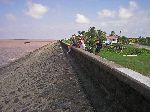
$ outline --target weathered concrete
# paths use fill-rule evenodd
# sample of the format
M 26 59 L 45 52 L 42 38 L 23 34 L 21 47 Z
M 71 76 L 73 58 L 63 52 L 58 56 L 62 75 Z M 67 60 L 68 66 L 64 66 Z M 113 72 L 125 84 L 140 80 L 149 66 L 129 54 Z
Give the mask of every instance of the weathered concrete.
M 81 88 L 77 78 L 76 73 L 70 64 L 63 51 L 58 43 L 52 43 L 37 50 L 9 65 L 0 69 L 0 112 L 92 112 L 94 111 L 92 107 L 87 99 L 85 94 L 84 93 L 82 88 Z
M 71 65 L 77 64 L 78 68 L 75 70 L 79 73 L 78 77 L 82 84 L 91 102 L 95 108 L 98 112 L 148 112 L 150 109 L 150 79 L 140 74 L 116 64 L 94 55 L 86 51 L 76 48 L 72 48 L 70 54 L 70 60 L 73 64 Z M 62 43 L 63 49 L 68 49 L 66 45 Z

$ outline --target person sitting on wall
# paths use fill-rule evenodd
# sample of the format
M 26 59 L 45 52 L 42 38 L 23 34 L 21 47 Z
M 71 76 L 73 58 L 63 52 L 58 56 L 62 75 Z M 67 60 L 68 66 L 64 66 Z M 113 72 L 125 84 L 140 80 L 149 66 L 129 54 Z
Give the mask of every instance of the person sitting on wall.
M 76 35 L 74 34 L 72 37 L 72 46 L 77 47 L 78 47 L 78 44 Z
M 67 54 L 70 53 L 71 49 L 71 44 L 67 44 L 68 48 Z
M 68 45 L 68 52 L 66 53 L 70 53 L 71 51 L 71 47 L 78 47 L 78 43 L 77 40 L 76 35 L 73 35 L 71 39 L 71 44 Z
M 79 41 L 80 48 L 85 50 L 85 46 L 86 47 L 84 42 L 84 38 L 81 34 L 81 38 L 80 36 Z
M 102 47 L 102 43 L 100 38 L 98 39 L 97 39 L 95 43 L 96 47 L 95 51 L 95 55 L 98 55 L 100 51 L 100 50 Z

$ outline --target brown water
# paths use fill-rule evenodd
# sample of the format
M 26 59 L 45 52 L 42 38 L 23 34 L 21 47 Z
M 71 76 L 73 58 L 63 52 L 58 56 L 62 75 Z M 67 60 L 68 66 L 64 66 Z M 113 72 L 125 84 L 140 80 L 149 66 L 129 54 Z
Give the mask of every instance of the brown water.
M 51 40 L 0 40 L 0 67 L 9 63 L 16 60 L 17 59 L 26 55 L 30 52 L 34 51 L 34 50 L 39 48 L 53 41 Z

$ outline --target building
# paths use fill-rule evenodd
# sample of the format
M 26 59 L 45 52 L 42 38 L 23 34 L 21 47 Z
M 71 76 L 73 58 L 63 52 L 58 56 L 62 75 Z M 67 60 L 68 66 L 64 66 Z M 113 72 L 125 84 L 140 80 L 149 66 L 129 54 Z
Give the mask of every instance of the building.
M 108 44 L 117 43 L 118 41 L 119 36 L 115 35 L 117 36 L 107 36 L 106 39 L 107 39 L 106 42 Z

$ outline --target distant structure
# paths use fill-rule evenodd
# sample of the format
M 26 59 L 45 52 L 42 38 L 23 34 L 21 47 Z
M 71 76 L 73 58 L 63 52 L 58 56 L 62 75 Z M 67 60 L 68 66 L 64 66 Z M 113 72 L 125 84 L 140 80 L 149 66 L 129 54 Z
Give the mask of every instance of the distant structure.
M 29 44 L 31 42 L 27 41 L 25 42 L 23 43 L 25 44 Z
M 107 36 L 106 39 L 107 39 L 106 42 L 108 44 L 117 43 L 118 41 L 119 36 L 115 35 L 116 36 Z
M 108 36 L 106 36 L 106 44 L 107 44 L 110 45 L 108 44 L 118 43 L 118 38 L 121 37 L 117 35 L 116 36 L 115 31 L 111 31 L 111 34 Z M 120 34 L 121 36 L 121 32 L 120 30 Z

